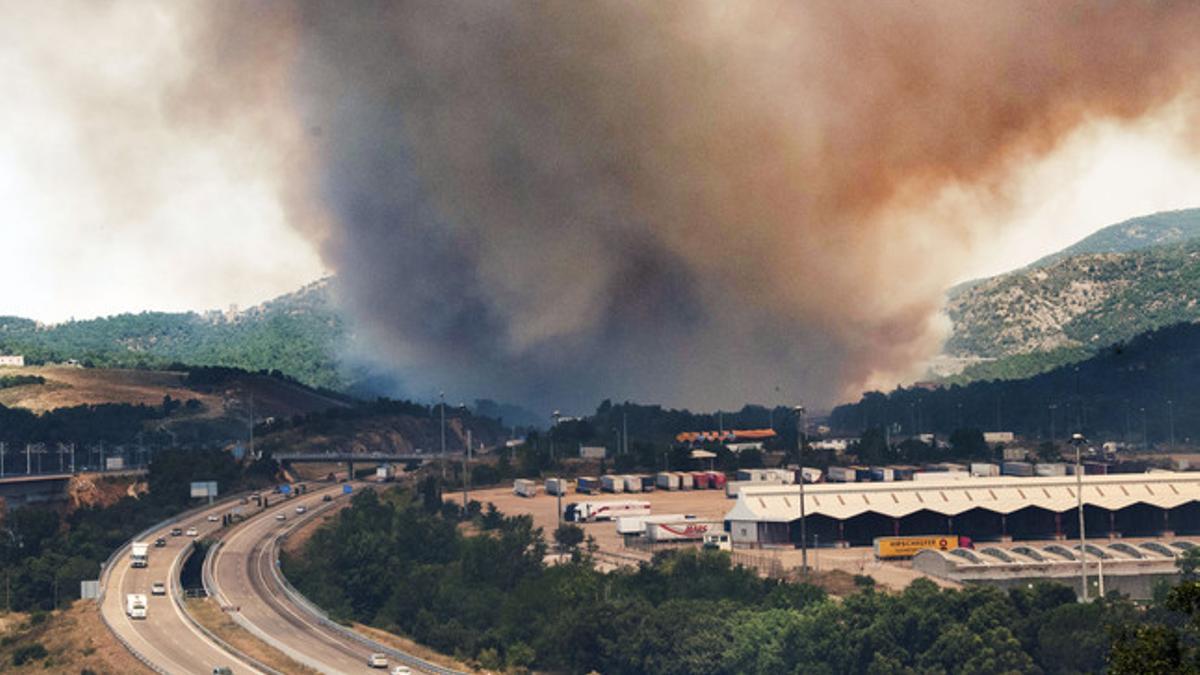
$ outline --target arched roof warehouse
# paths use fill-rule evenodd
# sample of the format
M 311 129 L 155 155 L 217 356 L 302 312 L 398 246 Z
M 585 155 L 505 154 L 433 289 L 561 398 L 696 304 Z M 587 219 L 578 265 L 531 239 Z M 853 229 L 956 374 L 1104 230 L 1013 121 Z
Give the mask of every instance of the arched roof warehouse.
M 906 529 L 899 525 L 907 519 L 941 515 L 953 523 L 954 517 L 969 514 L 973 523 L 983 522 L 980 513 L 992 513 L 1002 529 L 959 533 L 987 538 L 1023 533 L 1006 531 L 1008 516 L 1022 511 L 1018 524 L 1041 533 L 1059 531 L 1068 523 L 1026 523 L 1028 514 L 1044 514 L 1043 521 L 1076 509 L 1076 476 L 1022 478 L 1005 476 L 895 482 L 818 484 L 805 486 L 805 511 L 810 517 L 844 523 L 869 515 L 874 536 L 887 536 Z M 1200 473 L 1157 472 L 1140 474 L 1092 475 L 1083 477 L 1083 501 L 1089 513 L 1137 513 L 1136 505 L 1160 514 L 1200 505 Z M 744 486 L 725 518 L 728 523 L 761 523 L 760 535 L 738 537 L 745 543 L 784 543 L 796 537 L 779 528 L 799 521 L 799 485 L 777 486 Z M 1165 516 L 1149 526 L 1157 532 L 1172 527 Z M 1119 522 L 1115 518 L 1104 533 L 1119 532 L 1118 524 L 1128 523 L 1128 517 Z M 886 531 L 881 523 L 894 522 L 894 531 Z M 832 531 L 827 536 L 838 538 Z

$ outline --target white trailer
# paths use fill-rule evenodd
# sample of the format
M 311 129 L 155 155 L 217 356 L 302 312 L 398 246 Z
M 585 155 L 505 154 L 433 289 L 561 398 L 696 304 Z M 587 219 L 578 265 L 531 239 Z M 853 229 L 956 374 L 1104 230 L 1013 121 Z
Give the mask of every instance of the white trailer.
M 646 523 L 646 536 L 649 541 L 654 542 L 702 540 L 707 535 L 723 531 L 723 522 L 716 521 L 682 520 L 684 521 L 650 523 Z
M 570 489 L 571 485 L 569 480 L 561 478 L 548 478 L 545 482 L 545 490 L 548 495 L 566 495 Z
M 667 472 L 659 472 L 656 476 L 656 485 L 659 489 L 670 490 L 677 490 L 680 488 L 678 474 Z
M 691 473 L 678 472 L 676 473 L 679 483 L 679 489 L 684 490 L 692 490 L 694 487 L 694 479 Z
M 696 516 L 689 514 L 668 514 L 664 515 L 625 515 L 615 518 L 617 533 L 623 535 L 645 535 L 646 523 L 667 522 L 678 522 L 688 520 L 694 520 Z
M 568 504 L 564 510 L 564 519 L 571 522 L 592 522 L 602 520 L 611 520 L 620 516 L 649 515 L 651 511 L 651 505 L 649 501 L 627 500 L 613 500 L 610 501 L 580 502 Z
M 527 497 L 531 498 L 536 496 L 538 487 L 536 481 L 525 479 L 515 479 L 513 486 L 513 493 L 518 496 Z
M 642 492 L 642 484 L 641 477 L 636 475 L 624 475 L 622 477 L 624 485 L 624 491 L 628 493 L 638 492 Z
M 615 475 L 605 475 L 601 477 L 601 489 L 606 492 L 613 493 L 620 493 L 624 491 L 624 477 Z
M 126 612 L 128 617 L 132 619 L 145 619 L 147 615 L 147 597 L 143 594 L 127 594 L 126 599 Z
M 131 567 L 138 568 L 143 568 L 148 566 L 148 555 L 150 544 L 146 542 L 134 542 L 131 546 Z

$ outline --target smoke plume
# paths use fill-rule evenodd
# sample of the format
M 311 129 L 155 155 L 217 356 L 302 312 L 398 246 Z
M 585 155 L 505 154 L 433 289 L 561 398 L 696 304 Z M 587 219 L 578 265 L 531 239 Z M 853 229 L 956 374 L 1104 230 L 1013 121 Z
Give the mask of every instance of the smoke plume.
M 399 365 L 416 391 L 438 388 L 549 405 L 588 405 L 605 396 L 708 406 L 766 399 L 776 389 L 811 403 L 829 402 L 873 383 L 893 384 L 937 350 L 944 335 L 938 316 L 944 290 L 981 236 L 979 222 L 1004 211 L 1010 179 L 1080 126 L 1096 119 L 1135 120 L 1194 91 L 1200 58 L 1200 4 L 1180 2 L 1080 3 L 812 2 L 437 2 L 306 3 L 288 11 L 217 16 L 218 34 L 235 26 L 245 44 L 285 44 L 291 68 L 276 88 L 300 112 L 313 165 L 295 173 L 291 198 L 304 202 L 317 195 L 329 221 L 315 232 L 347 303 L 380 350 L 379 358 Z

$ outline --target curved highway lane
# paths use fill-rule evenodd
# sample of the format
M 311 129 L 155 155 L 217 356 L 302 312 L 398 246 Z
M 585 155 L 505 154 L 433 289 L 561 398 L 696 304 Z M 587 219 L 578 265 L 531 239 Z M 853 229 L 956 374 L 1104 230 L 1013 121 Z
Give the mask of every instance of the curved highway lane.
M 186 519 L 152 532 L 144 540 L 153 543 L 158 536 L 167 539 L 166 547 L 150 547 L 148 566 L 144 568 L 132 568 L 128 553 L 116 560 L 108 571 L 106 590 L 100 610 L 105 620 L 124 642 L 161 671 L 174 674 L 211 675 L 213 668 L 220 666 L 228 667 L 238 674 L 260 672 L 240 657 L 227 651 L 212 641 L 193 625 L 173 599 L 173 594 L 179 591 L 179 572 L 184 558 L 191 545 L 192 538 L 185 536 L 170 537 L 170 529 L 196 527 L 200 537 L 220 529 L 220 524 L 206 521 L 209 514 L 220 516 L 233 507 L 226 503 L 198 513 Z M 148 602 L 146 619 L 131 620 L 125 613 L 126 594 L 146 594 Z M 162 582 L 167 585 L 168 595 L 155 596 L 150 593 L 153 582 Z

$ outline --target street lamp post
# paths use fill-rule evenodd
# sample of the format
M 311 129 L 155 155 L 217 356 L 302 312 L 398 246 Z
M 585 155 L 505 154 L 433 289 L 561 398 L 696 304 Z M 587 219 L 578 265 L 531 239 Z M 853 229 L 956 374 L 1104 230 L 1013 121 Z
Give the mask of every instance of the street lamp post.
M 804 577 L 808 577 L 806 518 L 805 493 L 805 477 L 803 463 L 803 451 L 805 443 L 806 427 L 806 409 L 802 406 L 796 406 L 795 410 L 797 414 L 797 436 L 799 472 L 799 488 L 802 570 Z
M 439 391 L 439 398 L 440 424 L 440 462 L 442 466 L 442 479 L 445 483 L 447 470 L 446 465 L 446 441 L 445 418 L 445 395 L 444 391 Z
M 1077 479 L 1077 501 L 1079 522 L 1081 590 L 1083 602 L 1087 602 L 1088 598 L 1086 551 L 1086 542 L 1084 509 L 1082 497 L 1082 476 L 1081 451 L 1082 446 L 1085 442 L 1083 435 L 1075 432 L 1072 436 L 1072 443 L 1075 447 L 1075 471 Z

